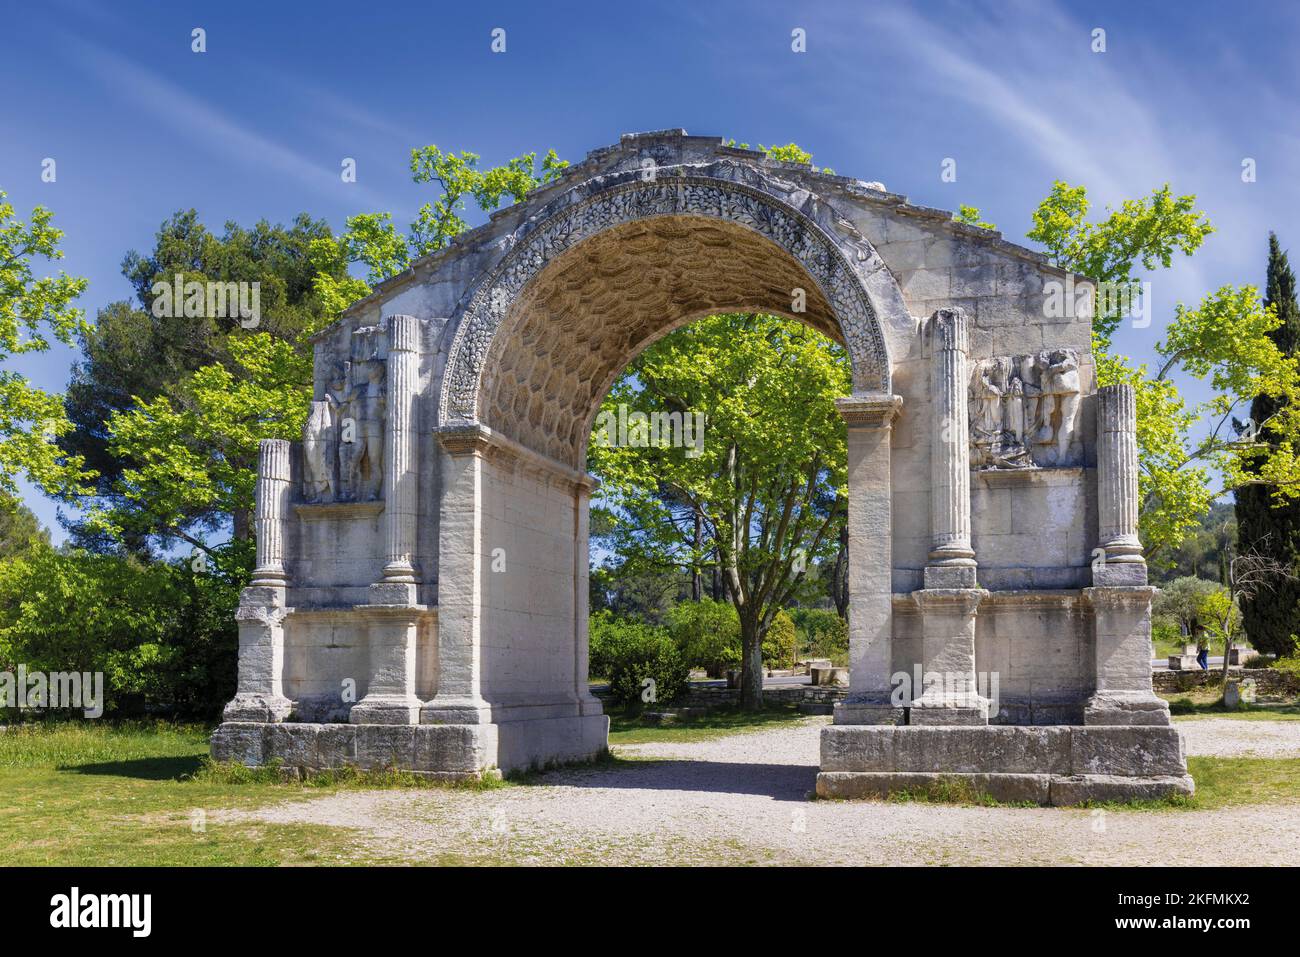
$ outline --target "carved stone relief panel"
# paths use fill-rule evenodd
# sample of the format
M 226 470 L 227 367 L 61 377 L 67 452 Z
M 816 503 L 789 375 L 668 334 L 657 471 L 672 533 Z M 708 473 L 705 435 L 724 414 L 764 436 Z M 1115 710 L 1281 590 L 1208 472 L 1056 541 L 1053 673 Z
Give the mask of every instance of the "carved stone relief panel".
M 375 501 L 381 497 L 385 444 L 387 338 L 383 329 L 375 325 L 357 328 L 352 334 L 346 356 L 334 365 L 323 398 L 313 401 L 304 431 L 303 450 L 303 501 L 310 503 Z
M 976 469 L 1026 469 L 1077 465 L 1081 458 L 1076 432 L 1080 399 L 1079 359 L 1075 350 L 1061 349 L 1016 356 L 997 356 L 974 363 L 970 385 L 969 404 L 972 467 Z

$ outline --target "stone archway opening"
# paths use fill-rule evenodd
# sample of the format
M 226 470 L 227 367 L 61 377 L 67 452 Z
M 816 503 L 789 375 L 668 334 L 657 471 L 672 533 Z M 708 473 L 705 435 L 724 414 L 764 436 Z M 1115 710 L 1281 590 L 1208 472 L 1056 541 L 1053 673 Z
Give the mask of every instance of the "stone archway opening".
M 801 322 L 844 347 L 850 359 L 852 385 L 888 383 L 890 368 L 870 305 L 840 252 L 816 228 L 779 209 L 762 223 L 742 222 L 694 211 L 628 218 L 535 261 L 525 241 L 511 256 L 536 270 L 512 269 L 509 262 L 471 296 L 449 359 L 447 409 L 466 418 L 443 425 L 444 501 L 464 504 L 443 510 L 439 570 L 439 675 L 437 696 L 422 708 L 422 722 L 489 721 L 496 726 L 502 764 L 524 763 L 537 753 L 580 755 L 604 748 L 607 720 L 588 686 L 589 507 L 593 484 L 585 472 L 588 440 L 603 398 L 633 359 L 658 339 L 699 318 L 729 312 L 763 313 Z M 860 543 L 887 567 L 889 491 L 887 424 L 896 407 L 892 396 L 847 396 L 851 456 L 866 469 L 850 470 L 850 517 L 861 529 Z M 888 576 L 876 575 L 867 589 L 851 589 L 859 627 L 871 632 L 889 628 Z M 479 560 L 470 567 L 462 542 L 477 540 Z M 509 572 L 497 575 L 483 559 L 493 555 Z M 802 231 L 771 230 L 773 221 L 801 226 Z
M 696 319 L 724 312 L 762 312 L 800 320 L 842 345 L 845 341 L 830 305 L 816 283 L 788 252 L 741 226 L 700 217 L 684 216 L 625 223 L 577 246 L 542 271 L 513 306 L 487 358 L 480 402 L 481 423 L 530 449 L 578 470 L 584 468 L 587 442 L 601 400 L 628 364 L 655 340 Z

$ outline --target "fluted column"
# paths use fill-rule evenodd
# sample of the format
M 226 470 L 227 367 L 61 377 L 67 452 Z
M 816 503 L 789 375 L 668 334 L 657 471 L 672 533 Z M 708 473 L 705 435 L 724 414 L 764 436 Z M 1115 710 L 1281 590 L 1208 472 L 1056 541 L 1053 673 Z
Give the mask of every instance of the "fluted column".
M 1094 576 L 1095 584 L 1146 584 L 1146 568 L 1138 533 L 1139 498 L 1135 392 L 1130 384 L 1103 386 L 1098 393 L 1098 439 L 1097 468 L 1099 547 L 1105 551 L 1105 565 L 1096 564 L 1101 580 Z
M 930 320 L 932 343 L 932 392 L 935 419 L 933 423 L 931 481 L 932 544 L 925 572 L 925 588 L 972 588 L 976 581 L 976 563 L 971 545 L 970 466 L 967 403 L 968 375 L 967 371 L 968 319 L 961 308 L 946 308 L 935 311 Z
M 1157 590 L 1147 585 L 1147 570 L 1138 533 L 1139 498 L 1135 392 L 1130 384 L 1103 386 L 1097 394 L 1097 444 L 1098 552 L 1093 562 L 1093 587 L 1083 591 L 1092 609 L 1094 692 L 1084 705 L 1085 725 L 1166 725 L 1170 723 L 1168 704 L 1153 693 L 1151 674 L 1151 602 Z
M 290 503 L 290 442 L 282 439 L 267 439 L 260 442 L 258 471 L 255 489 L 255 511 L 256 565 L 252 578 L 251 586 L 284 587 L 287 583 L 284 525 Z
M 256 564 L 250 585 L 241 592 L 240 603 L 235 615 L 239 636 L 236 696 L 224 707 L 223 716 L 227 722 L 276 722 L 286 720 L 294 704 L 284 695 L 284 620 L 292 611 L 286 604 L 288 577 L 286 565 L 285 526 L 291 495 L 290 445 L 287 440 L 269 439 L 260 442 L 255 495 Z
M 418 476 L 418 429 L 419 321 L 413 316 L 397 315 L 390 318 L 387 370 L 387 410 L 386 433 L 388 467 L 384 477 L 387 562 L 382 576 L 385 582 L 414 585 L 418 582 L 413 560 L 416 539 Z
M 369 671 L 366 695 L 351 709 L 349 720 L 355 724 L 418 724 L 421 701 L 416 694 L 420 624 L 428 610 L 417 602 L 418 578 L 413 560 L 416 542 L 418 474 L 418 375 L 420 324 L 414 316 L 396 315 L 388 319 L 389 347 L 386 370 L 386 392 L 384 498 L 384 528 L 386 559 L 382 580 L 371 585 L 369 605 L 359 607 L 366 619 Z

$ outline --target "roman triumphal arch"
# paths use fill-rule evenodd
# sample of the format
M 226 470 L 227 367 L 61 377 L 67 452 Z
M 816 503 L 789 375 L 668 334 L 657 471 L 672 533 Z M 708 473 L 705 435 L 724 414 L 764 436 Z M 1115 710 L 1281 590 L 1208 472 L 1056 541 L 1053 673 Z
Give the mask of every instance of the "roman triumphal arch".
M 592 757 L 605 749 L 608 722 L 587 686 L 588 501 L 595 482 L 583 470 L 598 403 L 627 363 L 650 342 L 685 323 L 718 311 L 760 310 L 799 318 L 845 345 L 852 362 L 853 393 L 838 400 L 849 438 L 850 691 L 822 736 L 820 794 L 864 797 L 954 776 L 999 797 L 1053 804 L 1188 791 L 1181 741 L 1150 682 L 1150 589 L 1136 529 L 1135 405 L 1128 389 L 1096 387 L 1088 315 L 1046 306 L 1055 288 L 1073 280 L 1034 253 L 872 184 L 820 172 L 675 130 L 626 136 L 373 292 L 315 338 L 313 406 L 301 442 L 263 442 L 257 484 L 257 569 L 239 604 L 239 687 L 212 742 L 216 758 L 311 769 L 394 766 L 449 779 Z

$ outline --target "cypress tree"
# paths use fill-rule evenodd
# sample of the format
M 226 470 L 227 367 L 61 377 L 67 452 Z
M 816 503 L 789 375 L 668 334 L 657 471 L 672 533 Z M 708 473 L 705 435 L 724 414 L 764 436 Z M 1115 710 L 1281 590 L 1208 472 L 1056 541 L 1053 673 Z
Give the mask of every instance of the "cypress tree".
M 1269 486 L 1247 485 L 1235 492 L 1239 550 L 1244 553 L 1253 548 L 1287 565 L 1297 567 L 1300 562 L 1300 498 L 1275 499 Z M 1295 636 L 1300 634 L 1300 582 L 1281 580 L 1252 599 L 1240 601 L 1243 621 L 1249 642 L 1256 650 L 1282 655 L 1293 654 L 1297 649 Z M 1266 294 L 1266 302 L 1275 306 L 1283 323 L 1269 335 L 1285 354 L 1296 355 L 1300 342 L 1300 307 L 1297 303 L 1295 277 L 1274 233 L 1270 233 Z M 1278 400 L 1259 394 L 1252 402 L 1250 416 L 1254 423 L 1263 423 L 1279 409 Z M 1260 439 L 1269 439 L 1266 427 Z

